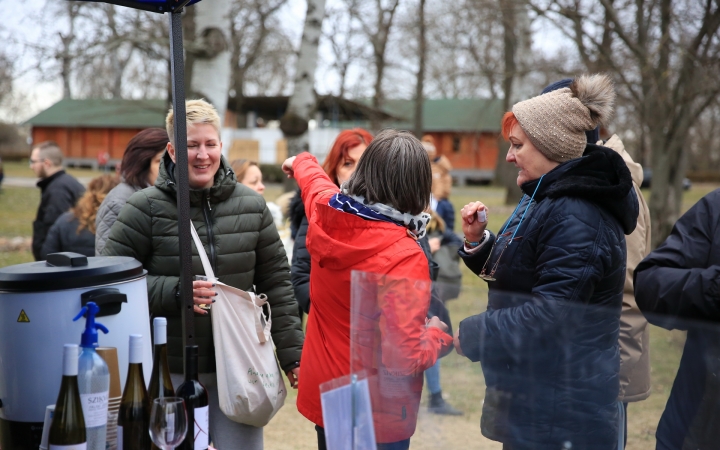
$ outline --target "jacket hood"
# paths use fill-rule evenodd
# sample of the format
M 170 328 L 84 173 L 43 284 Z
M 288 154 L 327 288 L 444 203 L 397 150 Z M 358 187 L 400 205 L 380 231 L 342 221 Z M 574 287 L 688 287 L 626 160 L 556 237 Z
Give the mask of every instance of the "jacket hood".
M 190 189 L 190 205 L 197 205 L 201 202 L 204 194 L 207 193 L 209 200 L 213 203 L 219 203 L 229 198 L 236 188 L 237 183 L 235 175 L 226 159 L 221 155 L 219 168 L 215 175 L 213 187 L 206 189 Z M 159 169 L 158 177 L 155 183 L 155 187 L 159 189 L 170 193 L 176 196 L 176 165 L 172 160 L 166 151 L 161 162 Z
M 409 239 L 405 228 L 392 223 L 366 220 L 358 216 L 343 212 L 324 204 L 318 203 L 316 219 L 321 226 L 309 229 L 308 239 L 321 241 L 324 245 L 316 245 L 313 249 L 313 257 L 318 258 L 321 267 L 330 267 L 334 269 L 343 270 L 355 265 L 386 249 L 401 239 Z
M 639 212 L 638 200 L 633 188 L 633 182 L 629 169 L 620 154 L 607 147 L 593 144 L 588 144 L 582 157 L 571 160 L 561 164 L 546 174 L 541 183 L 535 196 L 536 201 L 540 201 L 544 198 L 577 197 L 585 199 L 602 207 L 612 214 L 621 224 L 626 235 L 631 233 L 635 229 Z M 521 188 L 525 194 L 532 195 L 540 179 L 522 184 Z
M 603 146 L 611 149 L 618 153 L 622 157 L 630 172 L 633 182 L 639 186 L 641 185 L 644 178 L 643 171 L 641 164 L 635 162 L 626 150 L 622 141 L 615 133 L 610 139 L 604 142 Z

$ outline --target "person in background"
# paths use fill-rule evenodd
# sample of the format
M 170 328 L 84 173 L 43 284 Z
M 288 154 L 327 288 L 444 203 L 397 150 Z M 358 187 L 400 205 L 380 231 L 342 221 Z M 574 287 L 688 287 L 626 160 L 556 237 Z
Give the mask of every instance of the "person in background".
M 449 326 L 449 331 L 452 335 L 452 328 L 448 311 L 445 305 L 446 301 L 455 298 L 459 295 L 461 280 L 458 251 L 464 242 L 452 231 L 447 230 L 441 217 L 436 212 L 430 211 L 431 218 L 427 228 L 427 233 L 425 238 L 419 241 L 425 251 L 431 266 L 431 278 L 433 282 L 433 297 L 430 309 L 430 315 L 436 315 Z M 440 381 L 440 372 L 441 364 L 439 359 L 434 365 L 425 371 L 425 376 L 430 397 L 428 403 L 429 412 L 440 415 L 463 415 L 462 411 L 457 410 L 444 399 Z M 450 273 L 453 277 L 447 277 Z M 423 245 L 426 240 L 427 245 Z
M 106 243 L 111 228 L 128 199 L 132 194 L 140 190 L 153 185 L 158 175 L 160 163 L 169 139 L 166 131 L 160 128 L 148 128 L 135 135 L 127 144 L 120 166 L 121 183 L 111 190 L 101 204 L 96 217 L 95 254 L 100 255 Z
M 648 398 L 651 392 L 650 360 L 649 356 L 650 342 L 648 323 L 635 301 L 633 281 L 634 272 L 639 263 L 651 252 L 651 233 L 649 208 L 640 189 L 643 179 L 643 167 L 635 162 L 626 150 L 623 143 L 616 134 L 601 144 L 615 151 L 622 157 L 630 172 L 633 183 L 633 189 L 638 199 L 639 213 L 635 230 L 626 237 L 627 257 L 622 312 L 620 318 L 619 342 L 620 348 L 620 388 L 618 400 L 624 406 L 620 424 L 624 437 L 624 445 L 627 440 L 627 413 L 628 403 L 642 401 Z M 551 84 L 543 90 L 543 94 L 563 88 L 569 87 L 573 80 L 569 78 Z M 601 143 L 599 136 L 599 127 L 585 132 L 589 143 Z
M 645 258 L 635 269 L 635 296 L 638 306 L 650 323 L 669 330 L 686 330 L 687 334 L 679 367 L 668 399 L 655 433 L 657 450 L 695 449 L 700 450 L 717 449 L 719 444 L 720 422 L 720 334 L 720 225 L 720 188 L 706 195 L 678 219 L 669 237 Z
M 58 144 L 52 141 L 47 141 L 39 144 L 32 149 L 29 163 L 30 167 L 38 178 L 37 187 L 41 189 L 41 200 L 33 226 L 32 251 L 36 260 L 41 260 L 41 251 L 49 230 L 60 216 L 71 208 L 83 194 L 86 189 L 75 178 L 65 172 L 62 167 L 63 159 L 63 154 Z
M 481 424 L 482 435 L 502 443 L 505 449 L 555 450 L 570 445 L 573 449 L 598 450 L 622 448 L 623 435 L 619 433 L 620 409 L 618 405 L 620 352 L 618 342 L 627 260 L 625 236 L 635 229 L 638 216 L 638 202 L 629 171 L 621 156 L 610 148 L 588 143 L 585 132 L 607 121 L 614 110 L 615 90 L 608 75 L 584 75 L 574 79 L 570 86 L 517 103 L 502 119 L 501 133 L 511 144 L 506 160 L 518 168 L 517 184 L 525 194 L 497 236 L 486 229 L 488 217 L 478 218 L 478 212 L 488 210 L 481 202 L 468 203 L 461 211 L 465 243 L 460 252 L 467 266 L 489 284 L 487 311 L 461 321 L 454 343 L 458 353 L 481 363 L 486 385 Z
M 60 216 L 50 229 L 41 251 L 41 259 L 46 259 L 48 254 L 59 252 L 74 252 L 89 256 L 95 256 L 95 249 L 96 215 L 100 205 L 110 190 L 117 186 L 119 181 L 116 175 L 107 174 L 95 178 L 89 182 L 87 189 L 74 207 Z
M 444 221 L 445 225 L 450 231 L 454 231 L 455 219 L 455 213 L 453 205 L 449 200 L 452 186 L 452 178 L 450 173 L 452 166 L 449 160 L 443 155 L 438 155 L 433 135 L 423 135 L 422 140 L 423 146 L 427 151 L 430 158 L 433 176 L 433 183 L 431 203 L 432 210 L 438 213 Z
M 243 184 L 259 194 L 263 195 L 265 191 L 265 186 L 263 183 L 263 176 L 258 164 L 253 161 L 245 159 L 238 159 L 231 162 L 231 166 L 239 183 Z M 276 203 L 266 201 L 266 205 L 273 217 L 274 222 L 284 246 L 288 261 L 292 261 L 293 243 L 290 234 L 289 228 L 285 222 L 283 213 L 280 207 Z
M 188 175 L 190 194 L 190 217 L 204 246 L 216 276 L 223 283 L 243 290 L 266 294 L 272 313 L 272 337 L 279 363 L 294 388 L 297 384 L 304 336 L 290 282 L 289 265 L 271 215 L 260 195 L 236 181 L 235 175 L 222 153 L 220 137 L 220 118 L 215 108 L 204 100 L 188 100 L 186 104 Z M 130 256 L 140 261 L 147 272 L 148 299 L 151 315 L 167 317 L 168 361 L 174 386 L 182 383 L 183 359 L 181 306 L 178 289 L 180 271 L 176 179 L 176 149 L 172 137 L 161 162 L 155 185 L 137 192 L 131 196 L 112 227 L 102 254 L 106 256 Z M 226 355 L 215 355 L 211 314 L 198 305 L 211 305 L 216 294 L 211 281 L 193 281 L 194 321 L 195 337 L 199 353 L 198 362 L 199 378 L 208 390 L 210 434 L 216 447 L 222 449 L 242 448 L 246 450 L 262 450 L 264 429 L 230 421 L 221 411 L 218 398 L 216 360 Z M 196 248 L 192 260 L 194 276 L 205 273 Z M 167 135 L 173 137 L 174 125 L 172 109 L 166 117 Z
M 385 129 L 368 145 L 351 177 L 338 188 L 332 179 L 322 170 L 314 156 L 304 152 L 283 162 L 283 170 L 298 182 L 308 218 L 308 250 L 311 256 L 310 288 L 313 298 L 307 325 L 307 339 L 303 354 L 303 372 L 298 393 L 297 405 L 299 412 L 316 425 L 319 450 L 326 449 L 320 394 L 320 384 L 350 374 L 351 290 L 351 272 L 368 272 L 382 276 L 384 281 L 370 297 L 372 301 L 367 306 L 373 313 L 360 314 L 359 341 L 379 343 L 352 357 L 378 376 L 369 378 L 375 434 L 379 450 L 406 450 L 415 431 L 423 380 L 418 374 L 435 364 L 439 356 L 450 349 L 450 336 L 446 334 L 447 326 L 436 317 L 426 320 L 430 303 L 430 273 L 428 260 L 416 240 L 424 237 L 429 218 L 425 211 L 429 202 L 432 178 L 429 159 L 420 142 L 409 133 Z M 379 317 L 370 318 L 376 310 Z
M 259 194 L 263 195 L 265 191 L 265 186 L 263 183 L 263 176 L 259 166 L 256 162 L 245 159 L 236 159 L 231 162 L 231 166 L 239 183 L 243 184 Z M 284 228 L 282 211 L 279 206 L 272 202 L 265 202 L 272 215 L 277 229 Z
M 305 206 L 302 200 L 301 194 L 296 194 L 290 205 L 291 235 L 294 240 L 293 253 L 291 268 L 291 279 L 295 293 L 301 312 L 309 313 L 311 302 L 309 291 L 311 258 L 306 246 L 306 238 L 308 227 L 308 221 L 305 211 Z M 324 172 L 338 188 L 349 179 L 356 169 L 358 161 L 373 138 L 369 131 L 359 128 L 340 131 L 322 166 Z
M 432 218 L 428 228 L 428 241 L 431 257 L 438 267 L 434 289 L 442 303 L 458 296 L 462 281 L 457 252 L 462 245 L 462 241 L 454 232 L 455 210 L 449 199 L 452 183 L 450 172 L 452 168 L 450 161 L 444 156 L 438 156 L 433 135 L 423 135 L 422 144 L 430 157 L 433 179 L 430 205 Z M 444 400 L 440 382 L 440 360 L 425 372 L 430 398 L 428 404 L 428 409 L 431 413 L 443 415 L 460 415 L 464 414 Z
M 0 187 L 1 189 L 3 178 L 4 180 L 4 172 L 3 167 L 2 160 L 0 157 Z

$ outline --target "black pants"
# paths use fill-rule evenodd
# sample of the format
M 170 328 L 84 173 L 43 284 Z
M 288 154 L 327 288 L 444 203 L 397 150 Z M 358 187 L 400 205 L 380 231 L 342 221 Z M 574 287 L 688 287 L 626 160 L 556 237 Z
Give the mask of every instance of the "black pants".
M 410 440 L 408 437 L 408 439 L 401 441 L 390 443 L 377 443 L 377 450 L 409 450 Z M 315 427 L 317 435 L 318 443 L 318 450 L 327 450 L 324 432 L 324 428 L 316 425 Z

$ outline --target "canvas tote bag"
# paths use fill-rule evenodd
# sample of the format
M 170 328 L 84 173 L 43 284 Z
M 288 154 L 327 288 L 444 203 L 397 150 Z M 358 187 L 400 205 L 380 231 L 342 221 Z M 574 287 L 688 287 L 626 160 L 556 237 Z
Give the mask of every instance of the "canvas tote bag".
M 191 232 L 207 277 L 215 281 L 216 302 L 212 304 L 211 314 L 216 360 L 218 394 L 220 410 L 232 421 L 258 427 L 264 427 L 283 405 L 287 394 L 285 383 L 275 356 L 274 347 L 270 333 L 271 325 L 271 311 L 265 294 L 256 295 L 227 285 L 215 279 L 214 273 L 202 243 L 191 221 Z

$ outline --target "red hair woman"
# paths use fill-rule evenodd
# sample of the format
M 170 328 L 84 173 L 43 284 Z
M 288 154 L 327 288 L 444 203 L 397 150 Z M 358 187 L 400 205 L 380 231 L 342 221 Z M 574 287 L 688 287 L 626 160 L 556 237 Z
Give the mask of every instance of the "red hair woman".
M 305 212 L 305 208 L 299 193 L 293 199 L 290 205 L 291 235 L 294 240 L 293 254 L 291 266 L 291 280 L 302 317 L 302 312 L 309 313 L 310 303 L 309 293 L 310 271 L 310 255 L 306 247 L 306 237 L 308 226 L 308 222 Z M 355 170 L 357 163 L 365 150 L 374 137 L 367 130 L 360 128 L 354 128 L 347 130 L 343 130 L 336 139 L 322 166 L 323 169 L 328 176 L 338 187 L 348 180 Z

